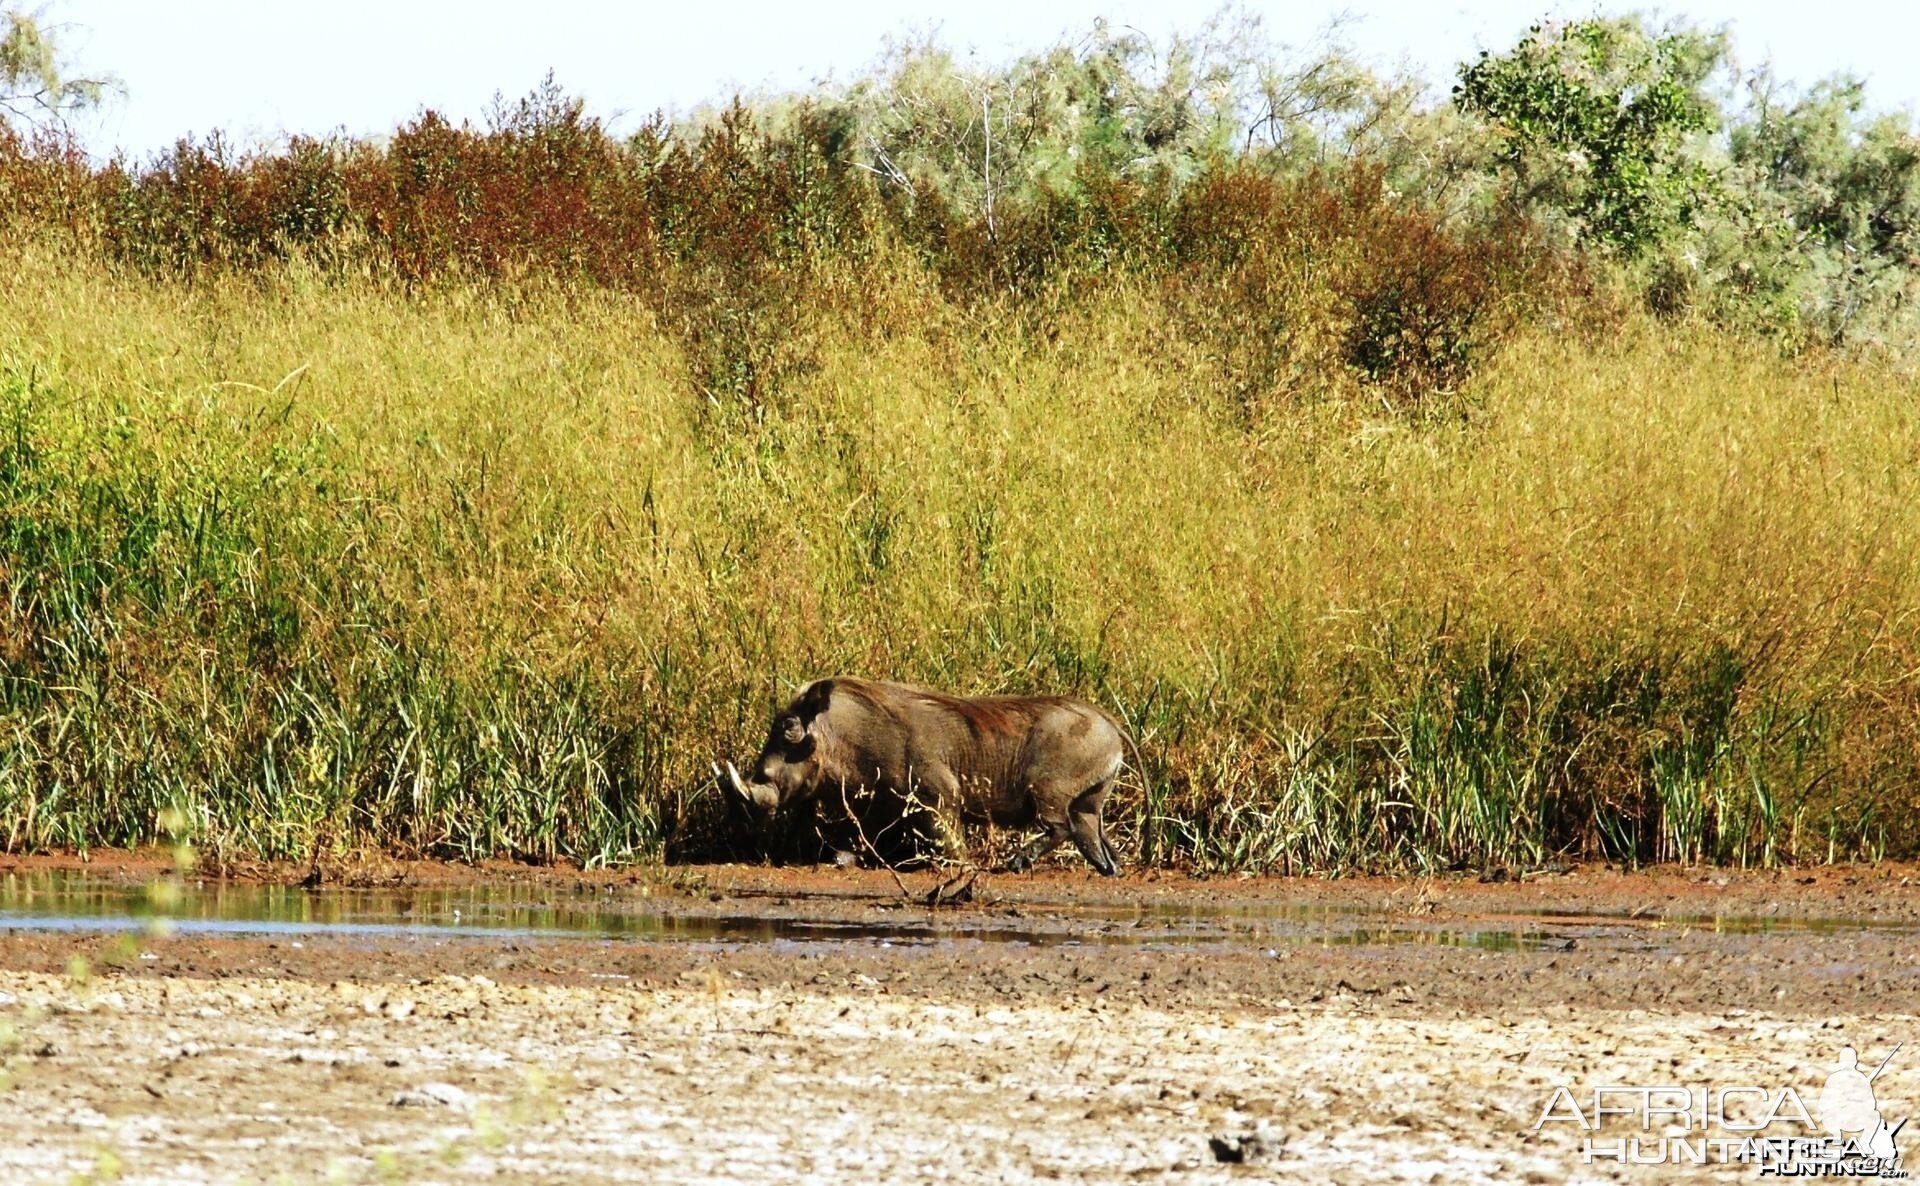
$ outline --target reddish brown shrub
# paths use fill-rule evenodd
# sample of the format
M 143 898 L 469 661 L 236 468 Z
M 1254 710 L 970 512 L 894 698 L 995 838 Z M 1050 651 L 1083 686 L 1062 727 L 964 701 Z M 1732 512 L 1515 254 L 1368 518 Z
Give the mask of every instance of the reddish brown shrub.
M 739 104 L 691 136 L 657 119 L 623 142 L 549 82 L 523 100 L 497 108 L 484 127 L 458 126 L 429 111 L 382 143 L 296 138 L 278 150 L 237 154 L 221 137 L 181 142 L 145 165 L 92 166 L 70 141 L 0 131 L 0 224 L 60 228 L 156 274 L 190 276 L 205 268 L 255 268 L 297 253 L 324 266 L 372 266 L 411 284 L 542 275 L 639 292 L 682 338 L 696 386 L 718 402 L 763 407 L 813 364 L 813 329 L 826 314 L 869 328 L 888 325 L 886 271 L 925 268 L 954 303 L 1010 302 L 1038 309 L 1077 299 L 1115 277 L 1147 278 L 1164 294 L 1169 322 L 1209 357 L 1242 407 L 1345 374 L 1409 403 L 1460 384 L 1484 350 L 1555 291 L 1562 267 L 1523 222 L 1468 223 L 1392 193 L 1369 165 L 1292 175 L 1278 157 L 1221 160 L 1184 185 L 1084 165 L 1069 187 L 998 202 L 994 216 L 879 184 L 855 163 L 844 115 L 806 106 L 772 133 Z
M 1559 290 L 1562 265 L 1523 222 L 1477 225 L 1448 220 L 1437 210 L 1388 191 L 1379 170 L 1362 164 L 1340 172 L 1283 176 L 1245 162 L 1221 166 L 1178 196 L 1169 239 L 1171 273 L 1167 294 L 1174 317 L 1213 355 L 1232 394 L 1246 405 L 1343 370 L 1407 403 L 1458 385 L 1484 351 Z

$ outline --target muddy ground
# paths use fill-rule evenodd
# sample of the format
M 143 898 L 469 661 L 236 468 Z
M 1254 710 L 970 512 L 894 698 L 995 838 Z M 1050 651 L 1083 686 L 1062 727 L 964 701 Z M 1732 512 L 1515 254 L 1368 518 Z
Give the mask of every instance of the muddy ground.
M 716 868 L 607 872 L 380 863 L 326 871 L 325 883 L 377 887 L 423 924 L 387 933 L 195 931 L 221 893 L 300 879 L 308 870 L 241 868 L 240 883 L 190 885 L 173 935 L 0 925 L 0 1046 L 7 1048 L 0 1181 L 505 1181 L 510 1182 L 1237 1180 L 1420 1181 L 1729 1180 L 1755 1177 L 1753 1166 L 1586 1164 L 1574 1124 L 1534 1126 L 1557 1085 L 1647 1084 L 1791 1086 L 1813 1106 L 1844 1045 L 1872 1064 L 1906 1041 L 1872 1086 L 1889 1121 L 1920 1108 L 1920 871 L 1900 866 L 1761 874 L 1585 869 L 1500 883 L 1196 879 L 1138 874 L 1110 883 L 1076 870 L 977 881 L 972 901 L 931 911 L 915 902 L 935 881 L 853 870 Z M 436 913 L 478 889 L 599 920 L 577 929 L 453 930 Z M 91 881 L 137 885 L 164 873 L 163 857 L 119 854 L 84 867 Z M 0 859 L 0 888 L 19 889 L 75 861 Z M 681 925 L 598 937 L 608 916 Z M 321 887 L 294 900 L 332 903 L 357 891 Z

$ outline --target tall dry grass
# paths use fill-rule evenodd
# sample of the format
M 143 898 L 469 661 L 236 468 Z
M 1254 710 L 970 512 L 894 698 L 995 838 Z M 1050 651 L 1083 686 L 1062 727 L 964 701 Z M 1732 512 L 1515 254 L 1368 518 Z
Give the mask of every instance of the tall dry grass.
M 725 851 L 730 839 L 707 762 L 757 745 L 770 704 L 810 676 L 851 671 L 980 692 L 1048 689 L 1097 698 L 1129 722 L 1147 767 L 1119 802 L 1126 840 L 1141 859 L 1219 869 L 1334 870 L 1539 864 L 1567 851 L 1617 859 L 1810 860 L 1915 851 L 1920 725 L 1915 628 L 1920 436 L 1910 381 L 1868 364 L 1785 363 L 1763 346 L 1695 329 L 1629 323 L 1604 336 L 1523 331 L 1453 392 L 1411 413 L 1361 375 L 1249 399 L 1219 338 L 1170 321 L 1161 281 L 1122 282 L 1041 316 L 958 306 L 936 281 L 895 272 L 884 325 L 834 313 L 805 321 L 809 365 L 785 375 L 779 401 L 720 400 L 688 352 L 701 348 L 643 295 L 550 283 L 405 285 L 288 265 L 165 283 L 62 246 L 13 245 L 0 264 L 0 841 L 10 848 L 145 842 L 172 808 L 207 853 L 288 856 L 358 847 L 604 861 Z

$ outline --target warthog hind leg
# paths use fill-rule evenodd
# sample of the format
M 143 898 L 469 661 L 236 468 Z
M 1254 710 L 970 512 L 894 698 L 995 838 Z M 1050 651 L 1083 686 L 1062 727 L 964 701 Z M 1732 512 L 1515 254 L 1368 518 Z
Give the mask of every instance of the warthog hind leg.
M 1072 838 L 1087 861 L 1104 876 L 1116 876 L 1120 873 L 1116 856 L 1104 833 L 1101 814 L 1105 799 L 1114 781 L 1108 778 L 1073 799 L 1068 812 L 1068 825 Z
M 1006 864 L 1009 871 L 1022 872 L 1070 837 L 1089 863 L 1104 876 L 1117 876 L 1119 872 L 1117 856 L 1104 834 L 1101 818 L 1101 809 L 1113 782 L 1108 778 L 1071 799 L 1063 818 L 1049 818 L 1044 812 L 1038 821 L 1045 831 L 1016 855 Z
M 1040 859 L 1067 839 L 1069 835 L 1069 827 L 1066 820 L 1042 821 L 1043 833 L 1022 849 L 1007 862 L 1007 870 L 1013 872 L 1026 872 Z

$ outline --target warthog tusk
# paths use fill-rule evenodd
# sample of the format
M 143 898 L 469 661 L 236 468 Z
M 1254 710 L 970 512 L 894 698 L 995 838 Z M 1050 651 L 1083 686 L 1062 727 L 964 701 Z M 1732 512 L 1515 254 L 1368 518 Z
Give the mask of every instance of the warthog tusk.
M 726 763 L 726 771 L 733 790 L 743 798 L 751 801 L 752 797 L 746 788 L 742 779 L 734 764 L 729 759 Z

